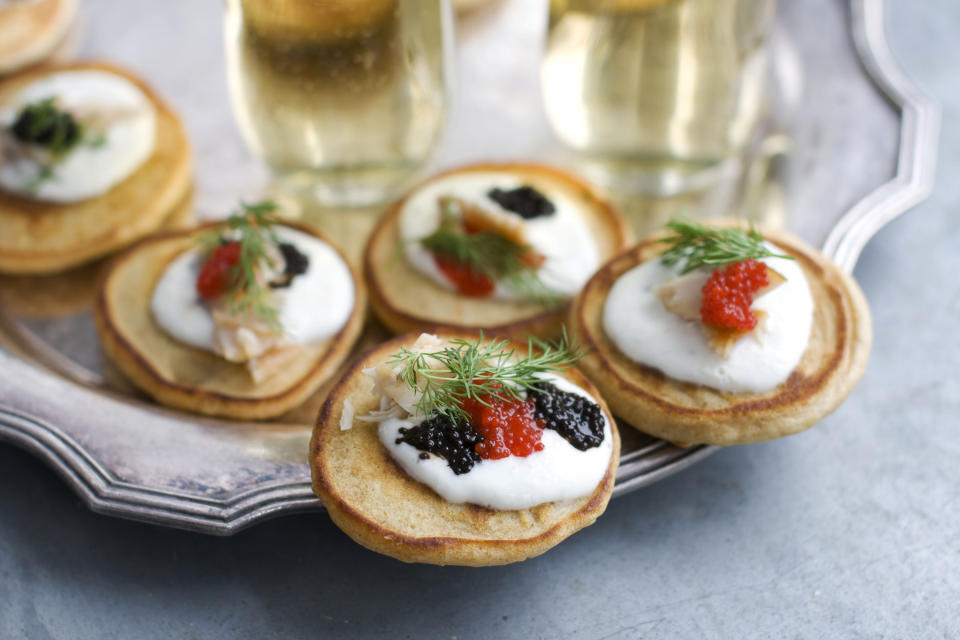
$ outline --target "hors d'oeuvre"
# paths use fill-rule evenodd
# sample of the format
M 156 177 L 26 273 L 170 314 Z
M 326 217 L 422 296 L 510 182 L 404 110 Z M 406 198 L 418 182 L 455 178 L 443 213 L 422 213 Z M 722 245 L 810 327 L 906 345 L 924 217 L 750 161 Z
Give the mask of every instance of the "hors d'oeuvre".
M 0 0 L 0 76 L 40 62 L 47 58 L 62 44 L 75 20 L 77 9 L 77 0 Z
M 502 339 L 486 339 L 480 334 L 402 335 L 363 354 L 331 391 L 321 411 L 311 442 L 310 457 L 314 488 L 335 523 L 361 545 L 404 561 L 478 566 L 510 563 L 540 554 L 593 521 L 607 508 L 619 459 L 619 435 L 610 414 L 591 383 L 572 366 L 579 356 L 563 339 L 558 345 L 520 343 Z
M 397 333 L 435 327 L 464 331 L 482 329 L 502 336 L 521 337 L 530 334 L 546 337 L 558 337 L 569 303 L 594 271 L 608 258 L 627 246 L 631 234 L 623 218 L 588 185 L 570 175 L 548 167 L 517 164 L 487 164 L 470 166 L 440 174 L 422 183 L 389 210 L 374 229 L 364 253 L 364 269 L 373 308 L 387 327 Z
M 179 119 L 142 81 L 122 70 L 102 63 L 84 63 L 39 69 L 18 74 L 0 82 L 0 271 L 11 273 L 50 273 L 64 270 L 112 252 L 158 228 L 190 190 L 190 150 Z
M 667 234 L 651 238 L 608 262 L 585 286 L 572 311 L 570 325 L 587 352 L 580 366 L 600 389 L 616 415 L 639 430 L 678 443 L 741 444 L 780 437 L 806 429 L 834 410 L 852 390 L 865 370 L 872 338 L 869 310 L 857 284 L 817 251 L 789 235 L 731 226 L 716 227 L 673 220 Z
M 94 309 L 98 332 L 106 354 L 132 382 L 163 404 L 200 413 L 246 419 L 272 418 L 300 404 L 337 370 L 361 332 L 366 306 L 365 292 L 345 258 L 319 231 L 273 220 L 273 204 L 246 205 L 224 222 L 189 231 L 162 233 L 145 239 L 114 260 L 103 276 Z

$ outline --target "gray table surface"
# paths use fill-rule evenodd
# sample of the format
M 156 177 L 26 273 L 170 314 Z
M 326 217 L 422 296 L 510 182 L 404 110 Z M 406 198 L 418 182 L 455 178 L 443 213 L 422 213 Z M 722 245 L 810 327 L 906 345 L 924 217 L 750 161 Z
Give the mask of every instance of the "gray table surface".
M 960 638 L 960 348 L 960 210 L 960 84 L 956 83 L 960 5 L 956 0 L 889 0 L 890 45 L 908 73 L 945 108 L 938 184 L 932 199 L 883 230 L 865 250 L 856 274 L 872 306 L 876 340 L 869 369 L 857 390 L 839 410 L 811 431 L 779 441 L 724 450 L 701 464 L 646 489 L 615 500 L 599 522 L 543 556 L 514 566 L 479 570 L 409 566 L 366 551 L 351 542 L 322 513 L 284 517 L 224 540 L 113 519 L 89 512 L 51 471 L 21 450 L 0 445 L 0 638 L 238 638 L 242 637 L 527 638 Z

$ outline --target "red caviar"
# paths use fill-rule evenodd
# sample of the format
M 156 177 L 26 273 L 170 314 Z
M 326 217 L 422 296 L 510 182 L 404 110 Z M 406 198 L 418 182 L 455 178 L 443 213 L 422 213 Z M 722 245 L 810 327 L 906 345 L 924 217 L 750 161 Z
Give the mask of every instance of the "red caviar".
M 757 324 L 757 317 L 750 308 L 753 301 L 753 294 L 769 284 L 765 265 L 754 259 L 750 259 L 715 269 L 702 289 L 703 298 L 700 311 L 703 324 L 746 331 L 752 330 Z
M 467 296 L 480 297 L 488 295 L 493 292 L 495 285 L 494 281 L 481 271 L 468 264 L 459 262 L 453 259 L 434 254 L 433 258 L 438 268 L 454 285 L 459 293 Z
M 476 399 L 466 399 L 461 406 L 471 417 L 471 427 L 483 437 L 483 442 L 476 444 L 474 448 L 482 459 L 499 459 L 511 456 L 525 457 L 544 448 L 541 438 L 544 425 L 534 417 L 535 404 L 533 399 L 516 402 L 488 398 L 484 399 L 490 406 L 485 405 Z
M 217 246 L 204 263 L 197 278 L 196 287 L 198 294 L 203 298 L 208 300 L 218 297 L 227 289 L 235 275 L 235 267 L 240 260 L 241 246 L 239 242 L 230 242 Z
M 493 280 L 480 270 L 468 264 L 462 263 L 447 257 L 434 254 L 434 260 L 436 265 L 447 278 L 452 281 L 458 292 L 466 296 L 481 297 L 489 295 L 496 288 Z M 465 223 L 464 227 L 466 234 L 473 234 L 478 233 L 482 230 Z
M 459 262 L 449 257 L 433 254 L 434 261 L 438 268 L 454 285 L 457 291 L 464 295 L 474 297 L 482 297 L 491 294 L 496 286 L 494 280 L 481 270 L 472 265 Z M 520 262 L 524 265 L 531 268 L 539 268 L 545 261 L 547 257 L 529 248 L 520 258 Z M 486 230 L 464 221 L 464 232 L 469 235 L 486 232 Z

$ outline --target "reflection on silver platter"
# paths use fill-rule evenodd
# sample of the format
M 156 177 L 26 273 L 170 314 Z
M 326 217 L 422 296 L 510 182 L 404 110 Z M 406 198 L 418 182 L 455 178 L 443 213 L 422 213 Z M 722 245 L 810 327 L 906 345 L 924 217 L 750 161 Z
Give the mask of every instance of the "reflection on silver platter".
M 95 511 L 170 526 L 223 535 L 279 514 L 320 508 L 311 491 L 306 455 L 315 403 L 270 423 L 236 423 L 196 417 L 155 406 L 129 387 L 102 359 L 82 289 L 68 278 L 44 295 L 58 313 L 48 316 L 4 302 L 0 310 L 0 438 L 34 452 L 57 470 Z M 939 120 L 939 109 L 917 91 L 895 65 L 884 39 L 882 0 L 851 0 L 849 11 L 833 0 L 813 0 L 802 3 L 783 3 L 777 31 L 786 34 L 805 73 L 787 128 L 791 138 L 786 183 L 787 227 L 819 246 L 845 269 L 852 270 L 864 245 L 882 226 L 926 197 L 932 187 Z M 487 99 L 464 102 L 451 115 L 450 131 L 434 166 L 450 166 L 481 158 L 555 158 L 558 153 L 538 110 L 504 109 L 499 96 L 510 95 L 512 104 L 540 104 L 535 82 L 506 68 L 539 53 L 537 38 L 543 27 L 532 12 L 544 10 L 535 3 L 506 3 L 462 27 L 460 85 Z M 223 169 L 223 148 L 238 144 L 231 120 L 183 87 L 181 108 L 188 120 L 207 125 L 195 128 L 196 163 L 199 168 L 222 167 L 198 185 L 197 200 L 201 211 L 225 210 L 258 173 L 248 165 Z M 652 483 L 709 456 L 717 448 L 704 446 L 681 448 L 625 428 L 623 453 L 614 496 Z M 220 60 L 212 60 L 196 74 L 209 78 L 223 73 Z M 3 280 L 5 289 L 34 289 L 31 279 Z M 478 73 L 478 65 L 504 62 L 503 74 Z M 498 42 L 493 60 L 478 55 L 477 49 L 491 51 L 490 42 Z M 91 281 L 96 274 L 96 265 L 74 277 Z M 164 61 L 157 59 L 153 70 L 162 77 Z M 177 103 L 176 81 L 167 90 Z M 127 51 L 109 52 L 125 60 Z M 516 25 L 532 25 L 519 34 Z

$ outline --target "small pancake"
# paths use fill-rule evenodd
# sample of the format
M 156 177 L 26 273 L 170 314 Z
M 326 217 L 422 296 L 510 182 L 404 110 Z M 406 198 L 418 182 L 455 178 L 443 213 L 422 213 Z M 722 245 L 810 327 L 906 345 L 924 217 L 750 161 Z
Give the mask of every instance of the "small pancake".
M 346 357 L 361 331 L 366 310 L 366 296 L 358 276 L 351 266 L 356 296 L 354 308 L 346 324 L 337 334 L 322 342 L 305 345 L 301 353 L 282 370 L 259 383 L 254 383 L 244 365 L 230 362 L 213 353 L 186 345 L 171 337 L 155 323 L 151 309 L 151 300 L 156 284 L 172 260 L 196 245 L 198 236 L 217 225 L 213 223 L 188 231 L 165 232 L 146 238 L 113 261 L 107 268 L 100 283 L 94 309 L 97 330 L 106 354 L 131 381 L 162 404 L 204 414 L 244 419 L 264 419 L 279 415 L 301 403 L 333 374 Z M 329 243 L 322 233 L 304 226 L 284 222 L 288 226 L 316 236 Z
M 763 235 L 797 260 L 807 280 L 815 304 L 810 340 L 799 364 L 786 381 L 766 393 L 730 393 L 670 378 L 655 368 L 637 363 L 623 355 L 603 330 L 602 310 L 610 288 L 622 274 L 646 260 L 655 259 L 665 247 L 654 236 L 611 260 L 587 283 L 571 310 L 570 327 L 588 352 L 579 365 L 597 386 L 617 416 L 638 430 L 676 443 L 730 445 L 768 440 L 805 430 L 834 410 L 854 388 L 866 368 L 872 337 L 870 314 L 864 296 L 855 282 L 821 254 L 795 237 L 779 232 L 763 231 Z
M 0 271 L 11 273 L 52 273 L 66 270 L 112 252 L 159 228 L 191 187 L 190 149 L 179 119 L 141 80 L 129 73 L 105 63 L 89 62 L 46 67 L 18 74 L 0 82 L 0 104 L 25 85 L 42 76 L 61 71 L 82 69 L 101 70 L 124 77 L 140 88 L 153 104 L 157 114 L 156 146 L 151 156 L 130 176 L 103 194 L 73 203 L 54 203 L 28 199 L 0 191 Z
M 590 496 L 566 502 L 553 502 L 522 510 L 494 510 L 474 505 L 448 502 L 428 487 L 410 477 L 392 458 L 379 440 L 376 423 L 355 421 L 351 429 L 341 431 L 340 420 L 345 400 L 349 397 L 358 416 L 380 406 L 372 390 L 372 380 L 361 370 L 376 365 L 404 345 L 411 346 L 419 335 L 409 334 L 392 339 L 359 356 L 330 393 L 320 413 L 311 441 L 309 459 L 315 491 L 336 525 L 362 546 L 406 562 L 483 566 L 511 563 L 541 554 L 580 529 L 593 523 L 604 511 L 610 497 L 619 460 L 620 441 L 616 426 L 595 387 L 575 368 L 561 374 L 590 393 L 610 422 L 613 445 L 611 458 L 605 476 Z M 443 334 L 439 336 L 475 339 L 476 334 Z M 526 351 L 526 344 L 517 342 L 516 348 Z
M 398 222 L 406 197 L 392 206 L 375 227 L 364 252 L 364 276 L 370 291 L 372 307 L 386 327 L 396 333 L 439 327 L 455 331 L 470 331 L 481 329 L 499 335 L 518 338 L 531 334 L 547 338 L 559 336 L 570 302 L 553 307 L 522 301 L 508 301 L 463 296 L 434 282 L 410 265 L 403 254 Z M 570 195 L 590 213 L 585 220 L 596 242 L 601 263 L 625 248 L 632 239 L 632 235 L 623 217 L 596 193 L 593 187 L 571 175 L 549 167 L 527 164 L 477 164 L 441 173 L 422 183 L 413 192 L 434 180 L 458 173 L 473 172 L 509 172 L 519 175 L 546 194 L 560 190 Z
M 33 0 L 12 3 L 0 8 L 0 75 L 7 74 L 22 68 L 39 62 L 47 57 L 61 44 L 74 21 L 77 10 L 77 0 Z

